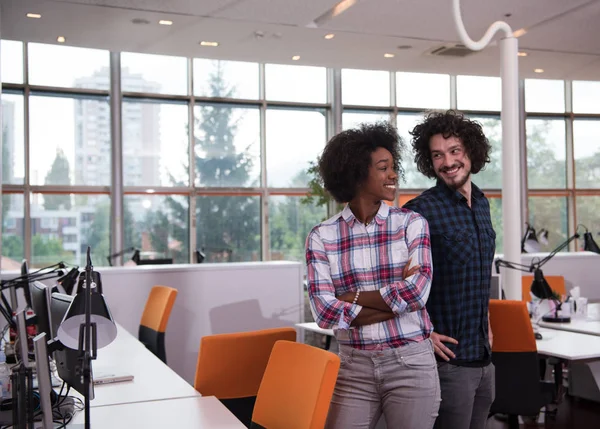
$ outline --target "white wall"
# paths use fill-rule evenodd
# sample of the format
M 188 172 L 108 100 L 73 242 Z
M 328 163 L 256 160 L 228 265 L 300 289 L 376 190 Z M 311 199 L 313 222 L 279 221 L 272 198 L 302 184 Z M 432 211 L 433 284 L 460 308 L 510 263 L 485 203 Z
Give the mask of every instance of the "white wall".
M 102 274 L 103 291 L 114 319 L 130 332 L 137 336 L 141 316 L 151 287 L 155 285 L 164 285 L 178 288 L 178 293 L 166 332 L 167 364 L 189 382 L 193 383 L 196 367 L 200 338 L 205 335 L 221 333 L 239 332 L 277 327 L 292 326 L 304 319 L 303 265 L 298 262 L 275 262 L 147 266 L 125 267 L 100 267 L 96 269 Z M 2 278 L 11 278 L 18 273 L 2 273 Z

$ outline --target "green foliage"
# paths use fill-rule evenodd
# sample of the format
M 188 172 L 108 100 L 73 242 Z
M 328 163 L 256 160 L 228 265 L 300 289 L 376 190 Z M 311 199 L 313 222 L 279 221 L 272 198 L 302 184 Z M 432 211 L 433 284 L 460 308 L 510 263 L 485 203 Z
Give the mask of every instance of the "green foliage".
M 207 262 L 243 261 L 260 259 L 260 207 L 258 198 L 249 196 L 204 196 L 196 198 L 196 237 L 197 247 L 204 250 Z M 204 187 L 234 187 L 242 185 L 253 186 L 258 184 L 249 182 L 249 177 L 253 164 L 252 159 L 246 150 L 238 151 L 233 143 L 237 132 L 239 119 L 233 117 L 235 110 L 226 106 L 206 106 L 202 105 L 198 108 L 200 113 L 194 120 L 195 140 L 195 165 L 197 178 Z M 165 209 L 148 221 L 151 226 L 150 235 L 152 244 L 155 249 L 163 249 L 169 238 L 186 243 L 189 232 L 188 207 L 183 202 L 168 196 L 165 200 Z M 211 72 L 208 96 L 235 97 L 235 88 L 228 86 L 220 64 Z M 175 260 L 188 261 L 185 245 L 181 252 L 170 250 Z M 171 176 L 171 183 L 178 184 Z M 165 235 L 162 231 L 169 230 L 169 234 Z
M 52 238 L 42 235 L 34 235 L 32 238 L 32 266 L 43 266 L 56 263 L 58 261 L 72 259 L 72 253 L 64 251 L 62 240 L 57 238 Z
M 70 167 L 69 162 L 62 149 L 58 149 L 55 158 L 51 167 L 45 178 L 45 185 L 67 185 L 71 183 L 70 174 Z M 71 210 L 71 195 L 52 195 L 48 194 L 44 196 L 44 208 L 47 210 Z
M 22 237 L 15 235 L 8 235 L 2 234 L 2 255 L 11 259 L 19 261 L 24 257 L 24 248 L 23 241 Z

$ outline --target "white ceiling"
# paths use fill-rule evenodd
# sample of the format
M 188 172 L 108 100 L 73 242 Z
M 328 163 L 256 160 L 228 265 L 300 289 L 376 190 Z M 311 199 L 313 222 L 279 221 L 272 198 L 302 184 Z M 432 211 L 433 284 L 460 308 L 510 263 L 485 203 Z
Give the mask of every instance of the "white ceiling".
M 331 8 L 338 0 L 0 0 L 0 36 L 4 39 L 54 43 L 59 35 L 66 36 L 68 45 L 116 50 L 239 60 L 352 68 L 490 75 L 499 75 L 499 53 L 496 45 L 464 58 L 444 58 L 427 55 L 433 48 L 449 43 L 459 43 L 451 13 L 452 0 L 358 0 L 355 5 L 319 28 L 308 28 L 307 24 Z M 463 20 L 472 39 L 479 39 L 492 21 L 505 20 L 514 30 L 525 28 L 528 32 L 518 40 L 520 49 L 528 52 L 529 56 L 520 58 L 520 73 L 522 77 L 600 80 L 600 0 L 462 0 Z M 200 47 L 200 40 L 219 41 L 218 48 Z M 157 25 L 158 19 L 169 19 L 175 23 L 171 26 Z M 42 19 L 28 19 L 27 12 L 42 13 Z M 131 22 L 135 18 L 148 20 L 151 24 L 137 25 Z M 325 40 L 323 35 L 335 32 L 335 39 Z M 395 53 L 395 58 L 385 59 L 383 53 Z M 546 71 L 540 75 L 532 71 L 540 67 Z M 291 61 L 292 55 L 301 55 L 300 61 Z M 410 49 L 398 50 L 399 45 L 410 45 Z M 261 32 L 263 37 L 256 37 L 255 32 Z

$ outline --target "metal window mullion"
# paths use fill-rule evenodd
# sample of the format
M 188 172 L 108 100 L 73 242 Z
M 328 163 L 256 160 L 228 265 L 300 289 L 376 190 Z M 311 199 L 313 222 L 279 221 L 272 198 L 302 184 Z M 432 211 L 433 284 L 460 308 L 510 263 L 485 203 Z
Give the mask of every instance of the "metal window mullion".
M 270 250 L 269 213 L 269 192 L 267 186 L 267 175 L 266 126 L 267 103 L 266 102 L 266 82 L 265 63 L 259 63 L 259 99 L 261 103 L 259 108 L 260 128 L 260 154 L 261 176 L 260 180 L 261 186 L 260 216 L 261 222 L 261 256 L 263 261 L 268 261 L 271 259 Z
M 565 110 L 569 115 L 565 118 L 566 146 L 566 174 L 567 188 L 570 192 L 567 202 L 567 213 L 568 231 L 575 231 L 578 223 L 576 200 L 577 196 L 576 191 L 576 169 L 574 151 L 574 123 L 572 89 L 572 80 L 564 80 Z M 569 244 L 569 251 L 576 251 L 579 246 L 579 240 L 575 240 Z
M 23 195 L 24 219 L 23 224 L 24 234 L 24 258 L 31 262 L 32 260 L 32 237 L 31 214 L 31 201 L 32 197 L 31 193 L 30 172 L 30 94 L 28 62 L 28 43 L 23 43 L 23 70 L 25 87 L 23 92 L 24 102 L 24 190 Z
M 521 226 L 525 225 L 529 218 L 528 203 L 528 180 L 527 157 L 527 134 L 526 123 L 525 100 L 525 87 L 524 80 L 520 79 L 519 82 L 518 94 L 519 98 L 519 105 L 520 127 L 519 131 L 521 144 L 520 145 L 521 152 L 520 157 L 521 166 L 520 170 L 521 180 Z
M 189 188 L 188 198 L 189 212 L 188 226 L 189 224 L 189 262 L 194 263 L 195 250 L 197 247 L 197 230 L 196 207 L 195 184 L 195 119 L 194 112 L 195 106 L 193 78 L 193 59 L 188 57 L 187 68 L 188 73 L 187 78 L 188 94 L 189 98 L 188 103 L 188 162 L 189 166 L 188 170 L 189 180 L 188 182 Z
M 121 76 L 121 61 L 120 52 L 110 51 L 110 98 L 111 138 L 111 159 L 112 163 L 111 174 L 111 210 L 110 253 L 120 252 L 124 247 L 124 216 L 123 164 L 122 121 L 122 99 Z M 122 265 L 122 256 L 118 256 L 113 261 L 114 265 L 118 266 Z
M 450 75 L 450 83 L 449 87 L 450 95 L 449 93 L 450 99 L 450 109 L 457 109 L 457 76 L 455 75 Z

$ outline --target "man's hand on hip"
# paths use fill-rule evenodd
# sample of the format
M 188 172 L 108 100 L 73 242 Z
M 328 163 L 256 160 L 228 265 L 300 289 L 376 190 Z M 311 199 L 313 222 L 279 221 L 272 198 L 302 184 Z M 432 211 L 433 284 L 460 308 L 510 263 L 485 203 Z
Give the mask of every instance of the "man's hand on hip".
M 458 344 L 458 341 L 455 339 L 447 336 L 441 335 L 435 332 L 431 332 L 431 339 L 433 343 L 435 353 L 439 356 L 446 361 L 449 361 L 451 357 L 453 360 L 456 356 L 447 346 L 442 343 L 446 342 L 447 343 Z

